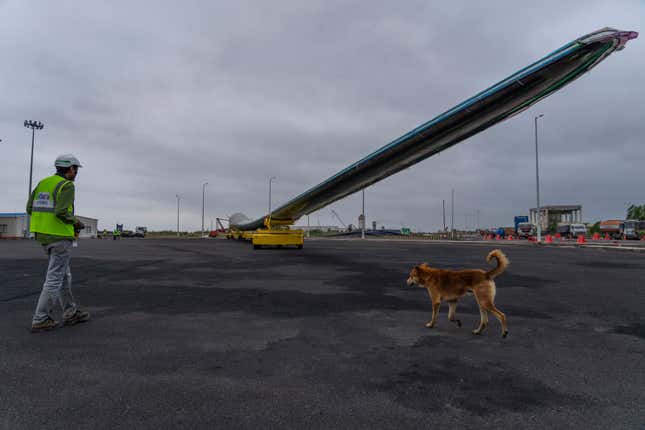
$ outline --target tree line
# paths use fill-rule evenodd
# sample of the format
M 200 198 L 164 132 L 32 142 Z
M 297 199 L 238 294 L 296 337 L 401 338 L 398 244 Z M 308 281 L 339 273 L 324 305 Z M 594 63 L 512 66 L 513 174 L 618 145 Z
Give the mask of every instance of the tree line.
M 626 219 L 641 220 L 645 220 L 645 204 L 641 205 L 636 205 L 632 204 L 628 207 L 627 212 Z

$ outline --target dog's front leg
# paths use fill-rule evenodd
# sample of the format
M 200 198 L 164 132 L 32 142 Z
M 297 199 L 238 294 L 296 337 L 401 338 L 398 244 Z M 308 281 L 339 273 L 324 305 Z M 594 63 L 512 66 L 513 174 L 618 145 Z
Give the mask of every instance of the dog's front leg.
M 428 328 L 433 328 L 436 322 L 438 316 L 441 300 L 438 294 L 434 298 L 429 288 L 428 291 L 432 304 L 432 317 L 431 321 L 427 322 L 425 326 Z
M 448 315 L 449 321 L 455 322 L 460 328 L 462 324 L 460 320 L 455 318 L 456 309 L 457 303 L 457 299 L 448 301 L 449 305 L 449 313 Z

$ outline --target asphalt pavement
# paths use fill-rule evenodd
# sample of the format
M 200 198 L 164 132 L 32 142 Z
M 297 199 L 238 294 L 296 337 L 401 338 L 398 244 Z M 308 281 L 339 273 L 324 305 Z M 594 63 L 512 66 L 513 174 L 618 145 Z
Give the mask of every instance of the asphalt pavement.
M 220 240 L 132 240 L 84 240 L 74 252 L 72 267 L 76 299 L 93 314 L 90 322 L 45 333 L 30 334 L 30 321 L 45 273 L 46 259 L 36 242 L 0 240 L 0 429 L 78 429 L 306 428 L 310 429 L 403 428 L 645 429 L 645 254 L 602 249 L 516 246 L 501 243 L 466 244 L 345 240 L 310 240 L 303 250 L 279 249 L 253 250 L 248 243 Z M 464 327 L 447 322 L 447 305 L 442 306 L 437 328 L 424 328 L 432 310 L 426 291 L 405 286 L 410 267 L 422 261 L 441 268 L 486 267 L 485 256 L 493 247 L 501 247 L 511 260 L 511 268 L 497 279 L 497 307 L 507 314 L 510 334 L 503 340 L 495 318 L 482 336 L 471 335 L 480 318 L 473 296 L 463 297 L 456 311 Z

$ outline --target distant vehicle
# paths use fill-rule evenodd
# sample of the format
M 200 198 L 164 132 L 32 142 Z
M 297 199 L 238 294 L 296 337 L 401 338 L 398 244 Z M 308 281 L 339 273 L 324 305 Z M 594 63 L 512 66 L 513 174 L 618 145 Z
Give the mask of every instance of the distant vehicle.
M 217 237 L 218 235 L 218 231 L 216 230 L 211 230 L 208 235 L 208 237 L 213 238 Z
M 503 227 L 499 227 L 497 228 L 491 228 L 489 231 L 494 235 L 498 235 L 502 238 L 505 237 L 505 230 Z
M 536 226 L 533 224 L 529 222 L 521 222 L 517 225 L 516 229 L 516 233 L 518 237 L 523 238 L 527 238 L 535 235 L 536 233 Z
M 587 230 L 584 224 L 575 223 L 573 224 L 559 224 L 556 231 L 562 236 L 569 238 L 574 238 L 581 235 L 584 236 L 587 234 Z
M 633 220 L 625 220 L 623 224 L 623 228 L 621 233 L 624 239 L 628 240 L 629 239 L 634 239 L 636 240 L 640 239 L 643 234 L 645 234 L 645 221 Z
M 528 223 L 529 219 L 528 216 L 515 216 L 514 219 L 515 234 L 518 235 L 519 235 L 518 226 L 523 223 Z
M 135 233 L 133 231 L 129 230 L 122 230 L 121 233 L 121 237 L 124 238 L 130 238 L 134 237 Z
M 143 226 L 137 226 L 135 229 L 134 235 L 133 236 L 135 237 L 144 238 L 147 232 L 147 227 Z
M 624 221 L 620 220 L 606 220 L 600 222 L 599 228 L 602 235 L 608 234 L 611 238 L 615 239 L 619 239 L 622 237 L 624 226 Z

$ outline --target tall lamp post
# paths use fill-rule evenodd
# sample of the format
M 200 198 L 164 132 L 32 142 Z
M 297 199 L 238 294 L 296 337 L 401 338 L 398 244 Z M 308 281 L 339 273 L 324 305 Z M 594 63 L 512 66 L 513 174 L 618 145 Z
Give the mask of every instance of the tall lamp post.
M 179 238 L 180 234 L 180 224 L 179 220 L 180 210 L 180 196 L 178 195 L 176 195 L 177 201 L 177 238 Z
M 454 189 L 452 189 L 451 192 L 451 240 L 454 240 Z
M 35 129 L 41 130 L 44 128 L 44 124 L 40 121 L 24 120 L 24 127 L 32 129 L 32 139 L 31 148 L 30 167 L 29 177 L 28 200 L 31 196 L 32 188 L 33 166 L 34 141 L 35 139 Z M 28 216 L 28 224 L 27 229 L 25 233 L 25 237 L 29 237 L 29 226 L 30 220 Z
M 24 123 L 24 127 L 33 129 L 32 130 L 31 156 L 30 159 L 30 173 L 29 180 L 28 199 L 31 194 L 32 188 L 33 157 L 34 147 L 35 131 L 36 129 L 41 130 L 44 128 L 44 124 L 39 121 L 25 120 Z
M 208 184 L 208 182 L 205 182 L 203 185 L 202 200 L 202 214 L 201 233 L 201 237 L 203 240 L 204 236 L 204 223 L 205 203 L 205 191 L 206 187 Z
M 266 227 L 270 228 L 271 218 L 271 214 L 272 194 L 272 181 L 276 179 L 276 177 L 272 175 L 269 179 L 269 186 L 268 205 L 268 224 L 270 224 Z
M 365 240 L 365 221 L 366 223 L 365 216 L 365 190 L 363 187 L 362 194 L 362 210 L 361 217 L 362 215 L 361 232 L 361 238 Z
M 537 242 L 541 244 L 542 234 L 542 222 L 541 218 L 540 195 L 539 168 L 538 157 L 538 128 L 537 130 L 538 119 L 544 117 L 544 114 L 540 114 L 534 117 L 535 133 L 535 154 L 536 176 L 536 184 L 537 206 Z

